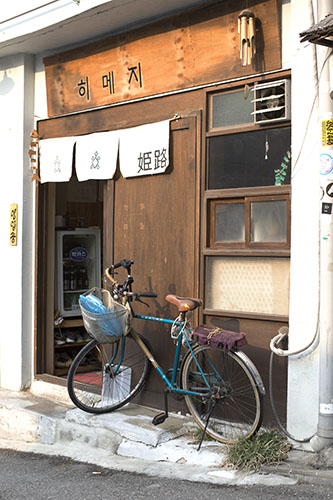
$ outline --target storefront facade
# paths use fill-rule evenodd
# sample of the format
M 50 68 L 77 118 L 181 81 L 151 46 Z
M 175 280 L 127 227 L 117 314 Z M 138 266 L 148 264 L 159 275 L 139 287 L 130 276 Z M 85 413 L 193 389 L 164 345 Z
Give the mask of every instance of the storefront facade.
M 78 181 L 77 151 L 73 155 L 73 175 L 69 182 L 30 182 L 29 156 L 16 159 L 25 182 L 11 180 L 11 204 L 18 199 L 18 244 L 10 246 L 11 263 L 21 262 L 17 278 L 22 284 L 19 315 L 14 315 L 20 335 L 15 333 L 9 343 L 1 342 L 1 387 L 17 390 L 29 386 L 33 378 L 63 385 L 65 373 L 57 371 L 56 361 L 59 351 L 54 342 L 56 236 L 60 219 L 65 228 L 99 228 L 101 236 L 101 268 L 123 258 L 134 259 L 135 288 L 157 292 L 159 298 L 151 303 L 149 312 L 165 317 L 176 316 L 176 311 L 163 300 L 167 293 L 203 297 L 204 308 L 194 320 L 248 333 L 247 350 L 268 385 L 269 342 L 281 326 L 290 326 L 289 344 L 302 344 L 304 315 L 299 309 L 299 298 L 308 303 L 311 318 L 316 315 L 313 299 L 299 283 L 315 282 L 316 269 L 300 266 L 316 253 L 317 239 L 309 234 L 307 248 L 299 251 L 302 215 L 295 204 L 304 189 L 314 184 L 313 174 L 297 176 L 292 168 L 292 161 L 300 169 L 304 147 L 302 127 L 306 110 L 294 97 L 295 82 L 310 68 L 308 52 L 294 64 L 287 25 L 298 17 L 302 2 L 249 1 L 255 20 L 255 48 L 246 64 L 240 48 L 238 18 L 244 2 L 216 2 L 178 13 L 164 13 L 161 20 L 68 50 L 52 50 L 53 55 L 16 56 L 17 64 L 13 70 L 14 55 L 2 60 L 4 88 L 10 98 L 15 99 L 9 80 L 18 72 L 24 91 L 24 103 L 19 118 L 26 128 L 20 152 L 30 150 L 26 130 L 37 128 L 40 144 L 49 139 L 63 141 L 108 132 L 119 132 L 120 150 L 115 173 L 109 178 Z M 121 148 L 132 148 L 125 134 L 129 129 L 169 121 L 169 165 L 165 172 L 151 175 L 151 161 L 157 158 L 155 149 L 141 151 L 137 175 L 125 176 Z M 293 417 L 299 402 L 296 389 L 287 384 L 287 359 L 277 358 L 274 372 L 277 405 L 283 419 L 288 405 L 289 428 L 299 432 L 300 421 Z M 306 431 L 316 426 L 315 408 L 318 390 L 313 381 L 319 363 L 315 350 L 307 358 L 289 362 L 289 377 L 306 373 L 312 380 L 305 420 Z M 155 331 L 146 324 L 144 330 L 162 364 L 168 366 L 173 343 L 166 330 Z M 141 401 L 159 407 L 161 386 L 153 375 Z M 314 233 L 319 221 L 311 214 L 317 200 L 312 192 L 305 208 Z M 14 375 L 8 359 L 8 344 L 23 368 Z M 78 319 L 69 317 L 63 327 L 71 331 L 79 326 Z M 303 23 L 299 31 L 311 23 L 307 12 L 297 21 Z M 35 88 L 34 108 L 28 104 L 31 87 Z M 268 401 L 266 406 L 267 422 L 273 422 Z M 10 137 L 10 128 L 2 122 L 5 136 Z M 275 95 L 273 110 L 264 104 L 271 101 Z M 45 166 L 40 156 L 39 175 Z M 296 20 L 291 33 L 298 34 Z M 137 311 L 146 313 L 145 306 L 140 305 Z M 182 408 L 175 401 L 174 409 Z

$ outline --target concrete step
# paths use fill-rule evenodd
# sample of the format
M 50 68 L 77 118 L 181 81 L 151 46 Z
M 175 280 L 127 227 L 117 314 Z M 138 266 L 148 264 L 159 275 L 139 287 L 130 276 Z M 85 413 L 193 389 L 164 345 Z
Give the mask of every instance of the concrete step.
M 68 397 L 66 388 L 43 382 L 35 381 L 29 392 L 11 392 L 0 389 L 0 447 L 14 450 L 50 455 L 68 457 L 72 459 L 116 470 L 147 474 L 156 477 L 169 477 L 213 484 L 246 486 L 254 484 L 275 485 L 296 483 L 297 479 L 276 474 L 245 473 L 222 467 L 225 460 L 225 447 L 213 441 L 204 441 L 202 448 L 198 453 L 198 431 L 191 418 L 173 414 L 162 425 L 155 427 L 151 421 L 157 410 L 132 404 L 110 414 L 100 415 L 87 414 L 74 407 Z M 292 476 L 291 472 L 285 475 Z
M 28 392 L 11 392 L 0 389 L 0 437 L 4 439 L 9 439 L 20 440 L 24 442 L 32 442 L 51 443 L 55 442 L 57 432 L 57 424 L 66 418 L 66 413 L 70 406 L 65 402 L 55 401 L 34 395 Z
M 159 411 L 131 403 L 122 408 L 111 413 L 100 415 L 88 414 L 74 407 L 60 387 L 52 388 L 42 384 L 36 392 L 36 385 L 33 391 L 16 393 L 0 390 L 0 438 L 17 440 L 29 443 L 33 442 L 50 445 L 59 444 L 68 445 L 73 442 L 82 444 L 91 449 L 106 450 L 109 454 L 146 460 L 214 466 L 220 465 L 224 457 L 223 446 L 213 442 L 205 442 L 199 454 L 194 439 L 197 428 L 190 417 L 173 414 L 162 424 L 158 426 L 152 425 L 152 419 Z

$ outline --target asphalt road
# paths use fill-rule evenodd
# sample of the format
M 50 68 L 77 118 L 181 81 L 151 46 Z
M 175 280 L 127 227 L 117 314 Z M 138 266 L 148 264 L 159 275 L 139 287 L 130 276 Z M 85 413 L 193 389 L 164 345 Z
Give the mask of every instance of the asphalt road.
M 93 465 L 76 462 L 66 458 L 25 453 L 8 450 L 0 450 L 0 500 L 116 500 L 167 500 L 215 500 L 219 499 L 228 500 L 269 500 L 274 499 L 283 500 L 297 498 L 301 500 L 313 499 L 320 500 L 333 499 L 332 487 L 323 485 L 299 484 L 292 486 L 275 486 L 266 487 L 260 486 L 240 487 L 213 485 L 168 479 L 154 478 L 142 475 L 99 468 Z

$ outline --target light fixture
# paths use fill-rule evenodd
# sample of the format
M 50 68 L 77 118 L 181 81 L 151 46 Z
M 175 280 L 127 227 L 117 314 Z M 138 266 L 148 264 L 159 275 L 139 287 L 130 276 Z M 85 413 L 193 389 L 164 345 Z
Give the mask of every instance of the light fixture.
M 255 17 L 253 12 L 249 9 L 245 9 L 239 14 L 238 19 L 238 28 L 240 48 L 240 54 L 241 64 L 245 66 L 252 63 L 256 53 L 255 34 Z

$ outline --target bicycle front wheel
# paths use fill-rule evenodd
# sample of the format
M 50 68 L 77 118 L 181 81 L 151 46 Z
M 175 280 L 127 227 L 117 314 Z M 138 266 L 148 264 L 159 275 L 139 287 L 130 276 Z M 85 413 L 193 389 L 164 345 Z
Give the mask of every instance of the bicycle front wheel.
M 150 363 L 130 333 L 114 344 L 99 344 L 95 339 L 88 343 L 75 357 L 68 373 L 67 386 L 69 395 L 72 401 L 76 406 L 84 411 L 97 414 L 110 412 L 124 405 L 133 399 L 142 388 L 149 375 Z M 143 342 L 147 344 L 146 340 L 140 336 Z
M 222 348 L 213 349 L 206 345 L 197 347 L 185 358 L 182 374 L 183 389 L 199 393 L 198 395 L 185 395 L 186 404 L 196 423 L 214 439 L 222 443 L 231 444 L 242 438 L 248 438 L 254 435 L 259 429 L 262 422 L 263 412 L 263 398 L 250 371 L 242 359 L 238 356 L 237 352 L 227 351 Z

